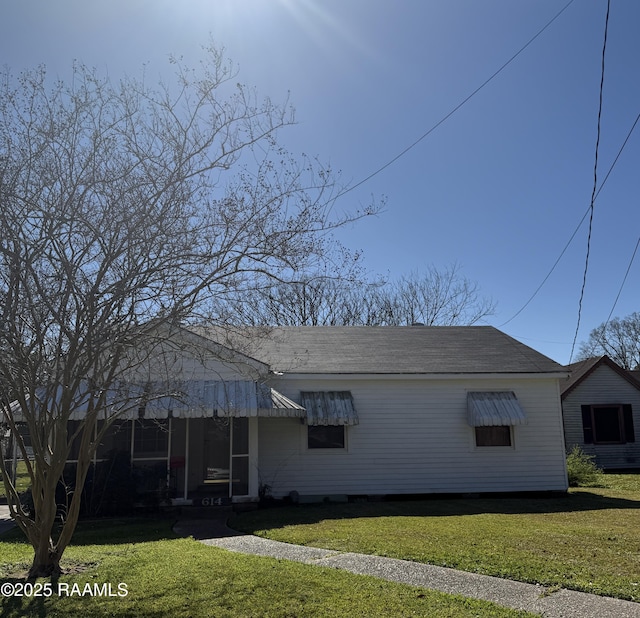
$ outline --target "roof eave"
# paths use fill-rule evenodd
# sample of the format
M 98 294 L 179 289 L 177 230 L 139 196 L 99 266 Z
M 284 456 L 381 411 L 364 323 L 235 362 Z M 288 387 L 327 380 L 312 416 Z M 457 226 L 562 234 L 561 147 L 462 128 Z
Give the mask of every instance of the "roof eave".
M 379 379 L 383 377 L 390 380 L 432 380 L 468 378 L 479 379 L 561 379 L 569 377 L 567 371 L 561 372 L 444 372 L 440 373 L 436 372 L 389 373 L 379 372 L 375 373 L 345 372 L 334 373 L 304 372 L 279 372 L 277 378 L 282 379 L 292 379 L 297 380 L 301 379 L 318 380 L 334 379 L 338 380 L 361 379 Z
M 564 399 L 579 385 L 598 368 L 603 365 L 606 365 L 637 389 L 640 390 L 640 382 L 626 370 L 618 365 L 618 364 L 607 356 L 604 355 L 591 365 L 572 383 L 563 390 L 561 390 L 561 398 Z M 569 378 L 572 372 L 569 372 Z

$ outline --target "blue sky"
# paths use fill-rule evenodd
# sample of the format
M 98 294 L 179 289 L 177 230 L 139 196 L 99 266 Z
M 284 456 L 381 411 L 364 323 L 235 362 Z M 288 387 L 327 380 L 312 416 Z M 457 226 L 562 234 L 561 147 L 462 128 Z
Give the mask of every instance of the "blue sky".
M 168 71 L 167 56 L 171 53 L 195 60 L 210 36 L 239 67 L 238 81 L 255 86 L 259 93 L 281 101 L 289 94 L 299 123 L 281 136 L 288 147 L 328 161 L 351 185 L 360 182 L 420 137 L 484 82 L 567 4 L 568 0 L 158 0 L 113 0 L 101 3 L 78 0 L 26 0 L 4 4 L 0 32 L 0 61 L 16 71 L 42 63 L 64 79 L 74 58 L 116 77 L 125 72 L 136 75 L 145 62 L 148 76 Z M 364 252 L 364 264 L 371 273 L 394 277 L 431 266 L 442 269 L 455 262 L 497 302 L 497 313 L 488 322 L 563 364 L 569 361 L 577 319 L 587 240 L 586 220 L 551 276 L 530 304 L 514 318 L 549 272 L 588 207 L 592 189 L 598 103 L 606 0 L 575 0 L 557 20 L 512 63 L 442 125 L 392 165 L 344 196 L 338 206 L 349 210 L 384 194 L 388 202 L 383 213 L 340 232 L 345 245 Z M 590 260 L 578 342 L 609 316 L 640 234 L 639 195 L 640 128 L 636 129 L 595 204 Z M 613 0 L 609 24 L 598 176 L 602 181 L 640 110 L 640 37 L 640 3 L 630 0 Z M 640 256 L 633 264 L 613 315 L 623 316 L 640 309 L 637 304 Z

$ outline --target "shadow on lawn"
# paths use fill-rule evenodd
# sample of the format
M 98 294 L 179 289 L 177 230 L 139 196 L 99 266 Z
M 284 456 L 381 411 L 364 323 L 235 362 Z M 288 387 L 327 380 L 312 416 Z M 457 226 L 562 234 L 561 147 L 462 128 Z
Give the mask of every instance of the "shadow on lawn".
M 490 514 L 530 514 L 563 513 L 597 510 L 628 509 L 640 509 L 640 501 L 601 496 L 587 491 L 576 491 L 570 494 L 555 497 L 537 498 L 528 498 L 504 496 L 499 497 L 457 498 L 440 496 L 427 498 L 421 497 L 413 499 L 404 497 L 380 502 L 353 502 L 346 504 L 332 504 L 328 503 L 267 509 L 241 515 L 231 520 L 230 525 L 240 531 L 249 533 L 258 529 L 283 527 L 288 525 L 313 524 L 326 519 L 338 519 L 386 517 L 400 516 L 407 517 L 436 517 Z
M 71 545 L 77 546 L 96 545 L 110 545 L 127 544 L 168 540 L 180 538 L 171 530 L 176 518 L 104 518 L 80 521 L 74 533 Z M 27 543 L 26 538 L 20 530 L 15 527 L 0 536 L 0 543 Z
M 2 611 L 2 616 L 8 618 L 26 616 L 42 618 L 46 617 L 48 613 L 44 596 L 25 595 L 21 596 L 8 596 L 3 598 L 1 607 Z M 24 579 L 10 578 L 5 578 L 0 581 L 17 585 L 24 585 Z

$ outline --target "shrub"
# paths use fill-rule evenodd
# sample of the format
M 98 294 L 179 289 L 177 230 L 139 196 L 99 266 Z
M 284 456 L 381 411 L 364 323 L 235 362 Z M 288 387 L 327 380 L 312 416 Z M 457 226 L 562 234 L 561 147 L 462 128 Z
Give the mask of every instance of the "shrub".
M 594 456 L 587 455 L 579 446 L 575 445 L 567 456 L 567 469 L 569 486 L 573 487 L 582 486 L 594 486 L 600 483 L 602 471 L 597 466 L 594 460 Z

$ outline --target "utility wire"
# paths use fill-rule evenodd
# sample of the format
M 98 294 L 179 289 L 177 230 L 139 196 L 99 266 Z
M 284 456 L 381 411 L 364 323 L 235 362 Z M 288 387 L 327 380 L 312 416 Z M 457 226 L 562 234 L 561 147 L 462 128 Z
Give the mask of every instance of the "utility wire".
M 350 192 L 367 182 L 397 161 L 421 142 L 452 116 L 496 77 L 549 28 L 575 0 L 570 0 L 567 4 L 522 47 L 506 62 L 469 95 L 440 120 L 411 144 L 386 163 L 355 184 L 344 189 L 334 198 L 337 199 Z
M 594 166 L 594 180 L 591 201 L 589 210 L 590 214 L 584 272 L 578 308 L 578 315 L 575 334 L 573 340 L 569 364 L 571 364 L 580 326 L 583 301 L 588 271 L 591 239 L 593 225 L 594 205 L 596 197 L 597 187 L 597 178 L 598 158 L 601 129 L 601 121 L 603 97 L 603 92 L 605 72 L 605 59 L 610 9 L 610 0 L 608 0 L 605 21 L 604 36 L 602 54 L 598 117 L 597 120 L 597 133 L 595 149 Z
M 640 247 L 640 236 L 637 241 L 626 271 L 615 300 L 606 320 L 598 329 L 600 332 L 594 343 L 590 348 L 590 354 L 594 354 L 599 344 L 606 354 L 607 352 L 606 329 L 609 323 L 627 279 L 629 273 L 639 247 Z
M 501 328 L 513 320 L 524 311 L 537 295 L 556 268 L 562 258 L 585 220 L 591 209 L 591 204 L 586 210 L 580 221 L 558 257 L 548 273 L 534 292 L 519 310 L 510 318 L 505 322 L 499 325 L 498 328 Z M 605 177 L 599 187 L 595 197 L 597 198 L 604 187 L 637 125 L 640 120 L 640 114 L 638 114 L 634 122 L 618 152 Z
M 634 261 L 637 252 L 640 245 L 640 237 L 639 237 L 636 244 L 625 274 L 617 295 L 614 302 L 610 312 L 605 323 L 603 327 L 603 335 L 614 311 L 620 296 L 625 284 L 632 265 Z

